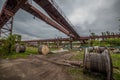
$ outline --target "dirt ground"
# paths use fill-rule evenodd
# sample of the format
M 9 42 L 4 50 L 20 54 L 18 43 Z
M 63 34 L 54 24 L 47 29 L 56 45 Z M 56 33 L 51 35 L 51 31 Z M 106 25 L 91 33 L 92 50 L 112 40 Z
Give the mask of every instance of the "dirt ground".
M 68 74 L 70 73 L 67 73 L 65 69 L 67 66 L 62 65 L 55 63 L 57 62 L 62 63 L 62 61 L 67 60 L 73 56 L 75 54 L 71 53 L 59 53 L 57 54 L 50 54 L 46 56 L 40 55 L 33 55 L 28 57 L 24 59 L 4 59 L 0 60 L 0 80 L 75 80 Z

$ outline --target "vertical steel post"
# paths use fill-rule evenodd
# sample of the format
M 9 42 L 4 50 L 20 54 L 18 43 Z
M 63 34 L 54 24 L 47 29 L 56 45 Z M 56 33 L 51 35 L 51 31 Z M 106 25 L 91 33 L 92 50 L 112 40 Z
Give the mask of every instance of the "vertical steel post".
M 74 48 L 73 47 L 72 43 L 72 39 L 71 36 L 69 41 L 70 43 L 70 49 Z
M 10 29 L 10 35 L 12 35 L 13 27 L 13 23 L 14 17 L 12 16 L 10 23 L 11 24 Z
M 2 33 L 1 31 L 1 27 L 0 29 L 0 38 Z

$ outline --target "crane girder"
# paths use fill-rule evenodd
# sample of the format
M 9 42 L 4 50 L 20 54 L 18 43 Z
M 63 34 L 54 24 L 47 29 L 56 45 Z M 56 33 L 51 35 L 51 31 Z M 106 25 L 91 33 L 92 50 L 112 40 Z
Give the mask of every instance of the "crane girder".
M 8 20 L 15 15 L 15 14 L 20 8 L 27 0 L 6 0 L 5 4 L 3 6 L 2 10 L 0 14 L 0 29 L 8 22 L 6 21 L 10 21 Z
M 31 14 L 42 20 L 48 24 L 59 30 L 69 36 L 73 37 L 75 36 L 71 34 L 70 35 L 68 31 L 58 24 L 56 23 L 51 19 L 45 15 L 39 10 L 27 2 L 21 7 L 21 8 Z

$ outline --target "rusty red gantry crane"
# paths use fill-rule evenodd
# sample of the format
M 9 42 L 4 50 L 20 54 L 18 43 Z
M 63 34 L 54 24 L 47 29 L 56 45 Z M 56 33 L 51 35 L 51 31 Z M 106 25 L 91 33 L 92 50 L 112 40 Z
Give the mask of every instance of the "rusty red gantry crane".
M 3 30 L 2 29 L 8 30 L 8 31 L 12 32 L 11 29 L 10 30 L 11 26 L 9 26 L 10 28 L 3 28 L 3 27 L 10 19 L 11 18 L 14 16 L 17 11 L 21 8 L 26 11 L 40 19 L 44 21 L 48 24 L 54 27 L 67 35 L 73 38 L 76 38 L 80 36 L 76 33 L 76 32 L 72 27 L 65 19 L 60 13 L 57 9 L 57 8 L 54 7 L 52 2 L 54 1 L 46 0 L 34 0 L 36 3 L 40 5 L 41 6 L 39 3 L 45 4 L 46 5 L 42 5 L 43 8 L 44 9 L 45 9 L 48 14 L 49 14 L 52 19 L 51 19 L 45 15 L 40 11 L 30 4 L 29 4 L 27 0 L 6 0 L 6 1 L 2 9 L 0 16 L 0 24 L 1 34 Z M 53 12 L 51 14 L 51 11 L 55 11 Z M 49 9 L 49 11 L 46 10 Z M 56 22 L 54 22 L 55 19 Z M 54 20 L 52 20 L 53 18 Z M 57 24 L 58 23 L 60 24 Z
M 35 2 L 47 12 L 47 13 L 51 18 L 48 17 L 43 13 L 28 2 L 28 0 L 6 0 L 6 1 L 3 6 L 2 10 L 0 14 L 0 35 L 2 34 L 7 35 L 12 34 L 13 22 L 13 17 L 15 14 L 20 8 L 31 14 L 47 23 L 48 24 L 52 26 L 65 34 L 71 37 L 69 38 L 71 39 L 67 38 L 61 38 L 58 40 L 65 41 L 63 40 L 67 41 L 66 40 L 71 42 L 73 40 L 77 40 L 82 42 L 80 43 L 85 43 L 85 40 L 96 38 L 107 38 L 116 37 L 120 37 L 120 35 L 119 34 L 115 35 L 103 36 L 98 36 L 90 37 L 92 36 L 84 37 L 80 37 L 78 33 L 74 30 L 74 26 L 71 23 L 63 13 L 62 11 L 53 0 L 32 0 Z M 47 39 L 43 40 L 30 40 L 25 42 L 30 42 L 47 41 L 57 41 L 57 39 Z

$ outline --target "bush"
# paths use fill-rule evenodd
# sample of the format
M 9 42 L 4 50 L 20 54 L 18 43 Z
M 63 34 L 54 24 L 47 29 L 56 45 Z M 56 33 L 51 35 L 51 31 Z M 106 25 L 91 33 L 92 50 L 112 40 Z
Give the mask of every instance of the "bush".
M 21 38 L 21 36 L 19 35 L 14 34 L 16 35 L 11 35 L 6 38 L 1 40 L 2 41 L 2 45 L 0 47 L 0 56 L 6 55 L 10 55 L 11 54 L 15 51 L 15 45 L 17 40 L 20 44 Z

